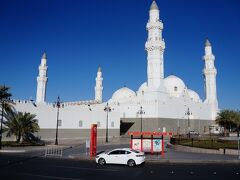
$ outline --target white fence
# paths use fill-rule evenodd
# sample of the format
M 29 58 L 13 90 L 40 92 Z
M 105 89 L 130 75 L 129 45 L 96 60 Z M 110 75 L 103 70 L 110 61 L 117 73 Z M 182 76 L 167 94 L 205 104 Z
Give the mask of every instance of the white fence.
M 45 152 L 45 157 L 50 156 L 62 157 L 63 151 L 63 147 L 62 146 L 54 145 L 48 145 L 47 147 L 46 145 Z

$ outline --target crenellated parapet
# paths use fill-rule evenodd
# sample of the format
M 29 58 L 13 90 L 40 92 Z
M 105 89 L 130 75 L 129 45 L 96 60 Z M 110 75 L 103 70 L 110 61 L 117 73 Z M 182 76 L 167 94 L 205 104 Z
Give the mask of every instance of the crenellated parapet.
M 92 100 L 88 100 L 84 101 L 80 101 L 66 102 L 62 103 L 65 104 L 63 105 L 67 107 L 68 106 L 74 106 L 87 105 L 100 104 L 101 102 L 102 101 Z

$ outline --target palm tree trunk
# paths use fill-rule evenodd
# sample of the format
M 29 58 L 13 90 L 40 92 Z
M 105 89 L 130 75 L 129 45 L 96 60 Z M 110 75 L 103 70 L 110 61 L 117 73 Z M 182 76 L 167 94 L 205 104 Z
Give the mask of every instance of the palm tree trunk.
M 239 137 L 239 135 L 240 125 L 236 126 L 238 127 L 237 130 L 237 137 Z
M 17 143 L 19 143 L 21 139 L 21 134 L 22 133 L 18 132 L 17 139 Z
M 226 136 L 226 123 L 224 126 L 224 136 Z

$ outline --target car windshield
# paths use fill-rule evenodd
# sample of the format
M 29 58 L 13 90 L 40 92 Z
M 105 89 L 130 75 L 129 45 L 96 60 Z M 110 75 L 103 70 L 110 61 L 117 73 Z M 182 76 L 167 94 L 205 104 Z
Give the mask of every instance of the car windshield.
M 98 155 L 105 152 L 106 151 L 100 151 L 95 154 Z

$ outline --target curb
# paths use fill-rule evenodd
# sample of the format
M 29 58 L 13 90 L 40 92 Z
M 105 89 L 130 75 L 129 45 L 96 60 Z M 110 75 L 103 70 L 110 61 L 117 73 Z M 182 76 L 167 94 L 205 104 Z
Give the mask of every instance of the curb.
M 240 164 L 240 160 L 173 160 L 175 159 L 171 160 L 155 159 L 146 159 L 145 162 L 148 163 L 165 164 Z M 95 158 L 91 159 L 88 157 L 81 156 L 75 155 L 70 155 L 66 158 L 71 159 L 78 160 L 82 160 L 95 161 Z
M 28 151 L 25 150 L 0 150 L 0 153 L 24 153 Z
M 148 162 L 152 163 L 161 164 L 240 164 L 240 160 L 207 160 L 209 161 L 203 160 L 146 160 L 146 164 Z

